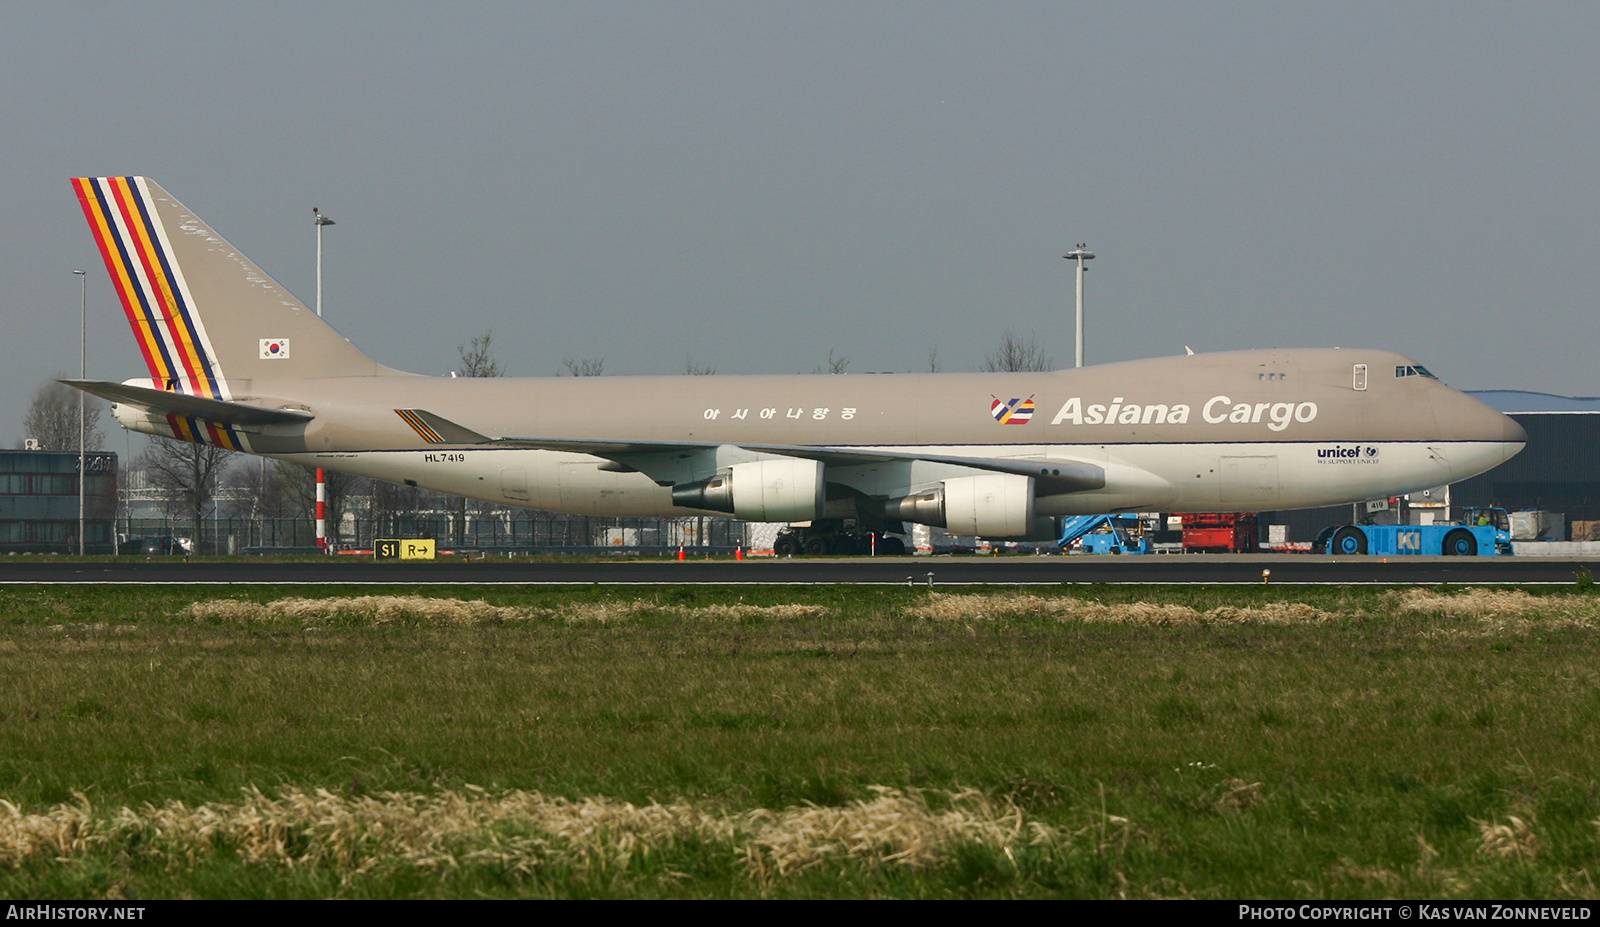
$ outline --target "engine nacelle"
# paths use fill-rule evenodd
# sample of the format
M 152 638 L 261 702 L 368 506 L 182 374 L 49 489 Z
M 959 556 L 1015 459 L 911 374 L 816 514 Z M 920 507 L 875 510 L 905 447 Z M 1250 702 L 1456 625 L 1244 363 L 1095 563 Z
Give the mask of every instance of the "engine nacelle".
M 822 462 L 810 460 L 787 458 L 739 463 L 719 472 L 711 479 L 674 486 L 671 493 L 674 506 L 729 513 L 742 521 L 811 521 L 821 517 L 826 499 Z
M 953 534 L 1000 538 L 1027 536 L 1035 531 L 1034 480 L 1028 476 L 997 473 L 943 480 L 946 529 Z
M 1052 519 L 1037 519 L 1034 514 L 1034 480 L 1029 476 L 996 473 L 944 480 L 937 488 L 886 502 L 885 517 L 897 520 L 944 527 L 952 534 L 996 538 L 1047 539 L 1051 529 L 1040 523 L 1053 523 Z
M 906 522 L 943 527 L 946 523 L 943 486 L 909 496 L 890 500 L 885 503 L 885 516 L 890 519 Z

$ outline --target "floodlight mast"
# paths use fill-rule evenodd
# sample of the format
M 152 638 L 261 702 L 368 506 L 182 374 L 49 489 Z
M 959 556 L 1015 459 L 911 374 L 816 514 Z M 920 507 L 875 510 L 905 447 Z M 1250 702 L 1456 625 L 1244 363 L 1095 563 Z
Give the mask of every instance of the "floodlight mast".
M 86 551 L 84 534 L 85 530 L 85 484 L 86 480 L 85 463 L 86 424 L 84 392 L 79 389 L 78 402 L 79 431 L 78 480 L 78 556 L 83 557 Z M 80 331 L 80 381 L 86 380 L 86 270 L 73 270 L 74 274 L 80 277 L 81 326 Z
M 1084 366 L 1084 275 L 1086 271 L 1085 262 L 1094 258 L 1094 254 L 1087 249 L 1086 243 L 1078 243 L 1075 249 L 1064 256 L 1065 260 L 1076 260 L 1076 327 L 1075 366 L 1080 368 Z
M 322 303 L 322 230 L 324 226 L 330 226 L 337 223 L 321 213 L 314 205 L 313 210 L 316 232 L 316 312 L 319 318 L 323 316 Z
M 326 534 L 325 507 L 325 470 L 319 467 L 316 471 L 316 544 L 324 553 L 331 553 Z M 313 210 L 317 238 L 316 245 L 316 312 L 319 318 L 323 316 L 322 301 L 322 231 L 324 227 L 337 224 L 322 213 L 314 205 Z

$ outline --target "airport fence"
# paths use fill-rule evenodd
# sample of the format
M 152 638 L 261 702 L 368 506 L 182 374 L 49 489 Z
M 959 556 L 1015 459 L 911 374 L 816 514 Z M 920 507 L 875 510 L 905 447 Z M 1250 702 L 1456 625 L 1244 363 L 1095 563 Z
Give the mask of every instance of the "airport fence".
M 730 548 L 749 545 L 746 524 L 708 517 L 660 518 L 582 516 L 546 512 L 520 511 L 487 514 L 438 512 L 371 517 L 348 517 L 328 525 L 329 540 L 339 549 L 370 549 L 377 538 L 432 539 L 442 549 L 454 548 L 497 551 L 581 551 L 610 550 L 626 553 L 682 548 Z M 119 518 L 116 532 L 124 553 L 138 553 L 146 539 L 181 538 L 188 540 L 191 553 L 209 555 L 315 549 L 316 519 L 301 517 L 259 518 L 217 516 L 203 520 L 197 531 L 192 520 L 165 517 Z M 149 546 L 164 547 L 165 543 L 154 539 Z

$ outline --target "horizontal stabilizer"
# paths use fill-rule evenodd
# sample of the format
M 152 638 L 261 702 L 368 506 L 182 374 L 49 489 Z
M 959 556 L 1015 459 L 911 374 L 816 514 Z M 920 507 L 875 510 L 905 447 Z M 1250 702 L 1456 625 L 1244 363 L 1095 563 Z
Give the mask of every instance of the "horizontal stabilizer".
M 312 413 L 299 410 L 265 408 L 227 400 L 215 399 L 127 384 L 102 381 L 64 379 L 60 382 L 116 403 L 132 405 L 160 414 L 172 414 L 224 425 L 247 426 L 282 424 L 299 424 L 311 421 L 314 417 Z
M 490 444 L 492 439 L 427 411 L 418 409 L 395 409 L 396 414 L 400 417 L 427 442 L 431 444 Z

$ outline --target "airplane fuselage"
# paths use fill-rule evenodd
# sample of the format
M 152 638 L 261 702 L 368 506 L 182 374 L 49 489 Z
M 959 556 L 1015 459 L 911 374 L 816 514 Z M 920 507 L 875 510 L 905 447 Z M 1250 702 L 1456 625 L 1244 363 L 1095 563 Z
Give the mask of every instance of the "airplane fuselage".
M 1450 483 L 1498 464 L 1522 447 L 1521 430 L 1501 414 L 1427 376 L 1394 376 L 1415 364 L 1402 356 L 1380 351 L 1311 349 L 1249 351 L 1150 359 L 1044 373 L 452 379 L 388 376 L 234 383 L 235 399 L 314 413 L 310 424 L 241 429 L 241 444 L 256 453 L 511 505 L 593 514 L 668 516 L 687 512 L 657 480 L 589 454 L 511 446 L 488 447 L 428 441 L 396 411 L 420 407 L 485 435 L 824 447 L 935 457 L 1072 460 L 1105 469 L 1104 487 L 1055 493 L 1040 485 L 1037 515 L 1083 514 L 1117 510 L 1290 509 L 1379 497 Z M 922 459 L 827 467 L 827 481 L 875 498 L 902 497 L 963 468 Z M 169 422 L 130 408 L 121 420 L 132 427 L 170 436 Z
M 1369 350 L 1267 350 L 1157 358 L 1052 372 L 900 375 L 610 377 L 470 380 L 414 376 L 385 367 L 356 348 L 157 184 L 142 177 L 82 177 L 72 183 L 151 376 L 139 382 L 70 381 L 117 404 L 117 420 L 133 429 L 512 505 L 606 515 L 720 514 L 751 521 L 802 521 L 854 517 L 874 530 L 895 530 L 909 521 L 987 537 L 1053 537 L 1047 516 L 1121 511 L 1286 509 L 1377 498 L 1461 480 L 1498 464 L 1521 448 L 1526 437 L 1511 419 L 1444 385 L 1404 356 Z

